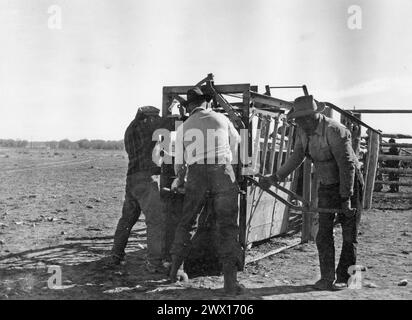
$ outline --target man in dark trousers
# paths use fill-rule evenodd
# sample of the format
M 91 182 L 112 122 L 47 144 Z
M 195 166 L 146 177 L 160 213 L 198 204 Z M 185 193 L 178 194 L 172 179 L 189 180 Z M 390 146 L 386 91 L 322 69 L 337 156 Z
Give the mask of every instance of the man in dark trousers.
M 319 228 L 316 239 L 319 256 L 321 279 L 315 283 L 315 288 L 321 290 L 341 289 L 346 287 L 349 277 L 348 268 L 356 263 L 356 256 L 358 224 L 360 220 L 361 196 L 362 182 L 359 173 L 359 164 L 352 148 L 351 135 L 348 129 L 339 123 L 321 114 L 322 107 L 316 103 L 312 96 L 303 96 L 296 99 L 292 110 L 288 115 L 288 119 L 294 120 L 298 127 L 297 136 L 293 152 L 289 159 L 274 175 L 265 177 L 261 179 L 262 188 L 269 188 L 272 183 L 283 180 L 302 163 L 306 156 L 313 161 L 320 184 L 318 191 L 318 208 L 331 208 L 344 209 L 338 216 L 339 222 L 341 223 L 343 235 L 343 245 L 339 263 L 336 272 L 336 282 L 335 278 L 335 251 L 333 235 L 335 212 L 319 213 Z M 359 209 L 355 211 L 352 207 Z
M 112 264 L 123 264 L 125 256 L 125 250 L 131 230 L 138 220 L 142 211 L 145 216 L 145 221 L 147 228 L 147 250 L 146 269 L 152 273 L 163 273 L 168 272 L 163 266 L 165 239 L 165 210 L 159 191 L 159 179 L 160 169 L 152 160 L 152 154 L 156 141 L 152 141 L 152 136 L 154 131 L 162 127 L 164 123 L 163 119 L 159 117 L 159 109 L 151 106 L 146 106 L 138 109 L 135 119 L 130 124 L 125 133 L 124 139 L 125 149 L 128 155 L 129 161 L 126 182 L 126 190 L 125 199 L 123 204 L 122 215 L 117 226 L 114 237 L 114 242 L 112 250 Z
M 172 189 L 176 189 L 183 184 L 187 172 L 182 217 L 177 227 L 171 252 L 172 256 L 172 263 L 170 275 L 171 281 L 176 282 L 178 272 L 184 260 L 189 254 L 192 239 L 196 231 L 196 220 L 206 202 L 207 195 L 213 205 L 216 216 L 218 235 L 218 255 L 223 266 L 224 282 L 224 291 L 229 294 L 239 294 L 244 288 L 238 283 L 237 278 L 238 263 L 241 261 L 242 253 L 240 244 L 238 240 L 239 231 L 238 222 L 238 195 L 239 189 L 231 163 L 233 146 L 239 145 L 240 137 L 230 120 L 224 115 L 216 112 L 208 107 L 207 98 L 199 87 L 195 87 L 187 92 L 187 100 L 186 109 L 190 114 L 189 118 L 177 129 L 176 140 L 176 150 L 181 146 L 182 158 L 176 157 L 177 164 L 176 169 L 178 178 L 172 183 Z M 196 142 L 198 147 L 195 152 L 188 146 L 193 142 L 190 133 L 196 133 Z M 214 133 L 218 135 L 211 138 L 210 134 Z

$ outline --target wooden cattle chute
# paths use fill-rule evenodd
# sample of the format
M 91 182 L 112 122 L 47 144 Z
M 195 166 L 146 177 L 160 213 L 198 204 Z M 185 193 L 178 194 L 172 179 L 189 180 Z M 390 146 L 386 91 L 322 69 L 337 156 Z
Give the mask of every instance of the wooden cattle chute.
M 262 174 L 269 174 L 275 172 L 286 160 L 291 154 L 295 129 L 286 120 L 285 113 L 292 107 L 292 103 L 284 100 L 257 93 L 257 87 L 247 84 L 214 85 L 212 78 L 206 81 L 206 86 L 212 86 L 217 94 L 213 98 L 212 108 L 216 111 L 223 113 L 228 116 L 238 130 L 245 129 L 247 133 L 247 154 L 248 162 L 245 163 L 239 159 L 238 165 L 236 166 L 237 178 L 240 188 L 239 203 L 239 212 L 240 242 L 245 250 L 254 242 L 261 241 L 277 235 L 283 234 L 287 231 L 289 216 L 289 207 L 274 198 L 255 184 L 251 183 L 247 178 Z M 169 86 L 163 88 L 163 102 L 162 113 L 163 117 L 171 117 L 171 106 L 178 101 L 185 101 L 187 91 L 194 86 Z M 282 187 L 289 189 L 295 188 L 296 182 L 293 176 L 282 183 Z M 273 191 L 288 199 L 288 195 L 273 187 Z M 229 98 L 239 101 L 227 102 Z M 239 158 L 243 150 L 239 150 Z
M 377 157 L 379 163 L 387 160 L 412 161 L 412 152 L 411 152 L 403 148 L 412 148 L 412 143 L 389 143 L 386 139 L 390 138 L 399 139 L 412 139 L 412 135 L 391 133 L 381 133 L 379 141 L 379 152 Z M 350 111 L 359 115 L 364 114 L 412 114 L 412 109 L 355 109 Z M 396 173 L 402 176 L 407 176 L 412 174 L 412 170 L 403 168 L 384 168 L 378 167 L 376 173 L 377 177 L 379 174 Z M 383 179 L 374 181 L 375 184 L 388 185 L 412 186 L 412 183 L 408 182 L 390 181 L 384 180 Z M 411 198 L 412 196 L 405 193 L 388 194 L 379 192 L 375 192 L 375 194 L 387 198 Z M 392 146 L 398 147 L 403 154 L 397 155 L 389 155 L 384 153 L 383 147 L 390 147 Z M 366 207 L 370 208 L 371 204 L 371 198 L 368 202 Z M 374 185 L 372 185 L 372 191 Z

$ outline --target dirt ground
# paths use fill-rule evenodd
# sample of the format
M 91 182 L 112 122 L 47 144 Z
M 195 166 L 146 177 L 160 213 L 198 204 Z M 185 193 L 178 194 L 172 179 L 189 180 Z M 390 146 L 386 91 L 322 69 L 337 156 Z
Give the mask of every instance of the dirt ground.
M 105 268 L 105 259 L 112 245 L 114 230 L 121 211 L 127 162 L 123 151 L 91 151 L 12 149 L 0 149 L 0 299 L 235 299 L 222 293 L 223 276 L 193 278 L 184 286 L 166 285 L 164 276 L 146 274 L 143 263 L 146 251 L 144 220 L 140 220 L 134 229 L 127 250 L 127 264 L 115 270 Z M 337 292 L 315 291 L 311 286 L 319 277 L 317 252 L 314 243 L 298 245 L 280 253 L 246 265 L 245 270 L 239 273 L 240 282 L 247 287 L 247 292 L 236 299 L 412 299 L 411 273 L 412 269 L 411 251 L 412 243 L 412 203 L 410 199 L 395 200 L 375 199 L 374 208 L 363 214 L 359 239 L 358 263 L 367 267 L 363 280 L 363 288 L 356 290 L 349 289 Z M 252 247 L 248 253 L 249 258 L 297 240 L 301 234 L 297 233 L 291 236 L 273 238 L 269 242 Z M 62 280 L 61 285 L 47 286 L 51 276 L 57 276 L 60 271 Z M 335 239 L 338 253 L 340 252 L 340 228 L 337 226 Z M 397 286 L 402 279 L 409 279 L 407 286 Z

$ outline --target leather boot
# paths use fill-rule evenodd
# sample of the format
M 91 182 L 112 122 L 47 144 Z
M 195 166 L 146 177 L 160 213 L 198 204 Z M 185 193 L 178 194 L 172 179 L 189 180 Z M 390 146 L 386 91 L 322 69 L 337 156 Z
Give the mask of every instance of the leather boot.
M 226 264 L 223 266 L 224 280 L 224 292 L 227 294 L 234 295 L 238 295 L 244 293 L 245 289 L 245 287 L 238 282 L 237 279 L 237 268 L 235 264 Z

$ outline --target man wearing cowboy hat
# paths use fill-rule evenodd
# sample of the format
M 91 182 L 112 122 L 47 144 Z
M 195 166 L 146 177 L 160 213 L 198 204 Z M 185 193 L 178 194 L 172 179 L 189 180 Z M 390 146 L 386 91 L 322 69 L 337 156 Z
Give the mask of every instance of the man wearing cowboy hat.
M 224 291 L 229 294 L 240 294 L 244 288 L 237 281 L 238 262 L 241 257 L 241 248 L 238 238 L 239 229 L 237 221 L 238 217 L 238 187 L 234 171 L 231 164 L 232 156 L 232 146 L 239 143 L 240 137 L 233 125 L 225 115 L 216 112 L 208 107 L 208 98 L 198 86 L 187 91 L 186 111 L 191 115 L 177 130 L 176 137 L 176 150 L 178 150 L 178 144 L 182 145 L 182 152 L 185 156 L 182 163 L 176 166 L 177 177 L 172 186 L 172 190 L 185 183 L 185 193 L 182 216 L 176 230 L 171 252 L 172 256 L 172 263 L 170 275 L 171 281 L 176 282 L 178 272 L 184 260 L 188 256 L 191 246 L 191 240 L 196 230 L 196 220 L 206 202 L 207 195 L 212 198 L 218 228 L 218 255 L 223 267 L 224 281 Z M 194 151 L 191 147 L 193 137 L 190 132 L 196 132 L 200 133 L 195 138 L 195 143 L 201 135 L 199 148 Z M 218 135 L 210 136 L 210 132 Z M 186 182 L 183 181 L 186 175 Z
M 306 156 L 313 161 L 320 184 L 318 191 L 318 208 L 342 208 L 344 213 L 338 213 L 338 219 L 342 225 L 343 245 L 339 263 L 336 272 L 336 282 L 335 278 L 335 252 L 333 236 L 333 231 L 335 212 L 325 213 L 319 213 L 319 228 L 316 239 L 319 256 L 321 279 L 315 283 L 315 288 L 322 290 L 342 289 L 346 287 L 349 277 L 348 268 L 356 263 L 357 232 L 360 211 L 351 210 L 352 206 L 359 208 L 360 202 L 361 184 L 354 178 L 359 164 L 353 151 L 351 141 L 351 135 L 348 129 L 334 120 L 320 113 L 323 109 L 311 95 L 296 98 L 293 107 L 287 116 L 288 120 L 294 120 L 298 127 L 294 150 L 290 157 L 274 175 L 261 178 L 261 186 L 268 189 L 273 182 L 283 180 L 302 163 Z

